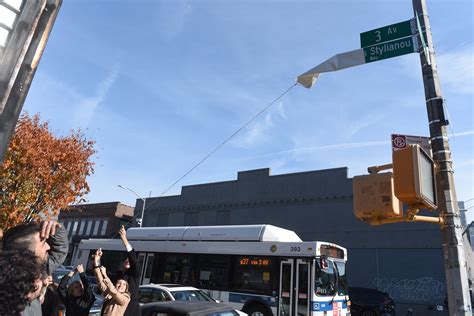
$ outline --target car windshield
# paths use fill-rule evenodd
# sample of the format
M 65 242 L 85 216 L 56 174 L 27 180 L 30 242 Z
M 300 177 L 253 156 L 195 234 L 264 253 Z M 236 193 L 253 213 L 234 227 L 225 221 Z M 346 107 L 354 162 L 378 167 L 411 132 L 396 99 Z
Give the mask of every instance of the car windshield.
M 198 290 L 180 290 L 178 291 L 172 291 L 171 293 L 175 299 L 175 300 L 180 301 L 215 301 L 202 291 Z
M 315 269 L 315 277 L 314 290 L 316 295 L 321 296 L 332 296 L 335 294 L 336 286 L 336 276 L 334 267 L 333 262 L 324 258 L 320 258 L 319 260 L 316 260 Z
M 336 268 L 338 276 L 337 279 L 338 280 L 337 285 L 337 290 L 339 295 L 347 295 L 348 292 L 346 274 L 345 268 L 345 264 L 344 262 L 334 261 Z

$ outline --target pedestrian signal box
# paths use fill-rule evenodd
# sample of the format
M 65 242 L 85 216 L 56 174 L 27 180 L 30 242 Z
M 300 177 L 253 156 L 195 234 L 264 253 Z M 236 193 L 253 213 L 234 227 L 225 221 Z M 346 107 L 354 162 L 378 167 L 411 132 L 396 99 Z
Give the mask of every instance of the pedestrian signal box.
M 437 209 L 436 187 L 435 182 L 434 163 L 431 157 L 418 145 L 409 145 L 405 148 L 393 152 L 393 166 L 394 188 L 396 197 L 401 201 L 413 206 L 421 208 L 433 209 Z
M 394 193 L 394 182 L 393 175 L 390 171 L 386 173 L 381 173 L 357 176 L 353 176 L 353 206 L 355 217 L 359 220 L 369 222 L 374 219 L 398 217 L 402 216 L 402 204 L 397 198 Z

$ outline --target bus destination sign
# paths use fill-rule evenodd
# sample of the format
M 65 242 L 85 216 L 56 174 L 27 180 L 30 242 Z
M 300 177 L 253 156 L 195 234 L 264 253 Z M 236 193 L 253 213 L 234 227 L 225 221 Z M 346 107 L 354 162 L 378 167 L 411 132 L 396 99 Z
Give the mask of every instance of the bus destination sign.
M 326 256 L 335 258 L 344 259 L 344 252 L 342 249 L 328 245 L 321 245 L 320 247 L 320 251 L 321 255 L 325 255 Z
M 269 259 L 261 259 L 245 257 L 242 257 L 239 262 L 240 265 L 243 266 L 269 266 Z

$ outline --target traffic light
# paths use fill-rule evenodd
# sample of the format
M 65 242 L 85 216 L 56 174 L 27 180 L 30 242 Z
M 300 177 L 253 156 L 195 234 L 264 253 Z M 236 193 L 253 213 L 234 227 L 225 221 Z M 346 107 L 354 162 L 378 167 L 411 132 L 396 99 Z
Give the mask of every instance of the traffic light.
M 408 145 L 407 147 L 393 152 L 393 166 L 394 188 L 396 197 L 401 201 L 415 207 L 431 209 L 437 209 L 437 203 L 434 167 L 434 163 L 431 157 L 418 145 Z
M 354 176 L 353 181 L 353 208 L 356 218 L 363 221 L 370 222 L 375 219 L 398 217 L 402 216 L 402 204 L 397 198 L 394 193 L 393 175 L 390 171 L 386 173 L 380 173 L 358 176 Z

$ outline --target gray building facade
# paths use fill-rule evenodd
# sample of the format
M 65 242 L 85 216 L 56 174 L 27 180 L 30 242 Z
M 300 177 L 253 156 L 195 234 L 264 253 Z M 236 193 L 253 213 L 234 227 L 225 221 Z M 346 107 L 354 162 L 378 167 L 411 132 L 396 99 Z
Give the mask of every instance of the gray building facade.
M 434 224 L 420 223 L 402 223 L 373 227 L 356 220 L 353 214 L 352 179 L 348 177 L 348 168 L 330 169 L 278 175 L 270 175 L 270 169 L 262 169 L 239 172 L 236 180 L 194 185 L 183 186 L 180 195 L 147 199 L 143 226 L 179 226 L 253 224 L 271 224 L 295 231 L 305 241 L 320 240 L 334 242 L 348 249 L 348 276 L 349 286 L 375 288 L 388 293 L 396 302 L 398 314 L 405 315 L 410 307 L 416 315 L 447 315 L 444 301 L 446 294 L 440 228 Z M 140 218 L 141 200 L 137 200 L 135 216 Z

